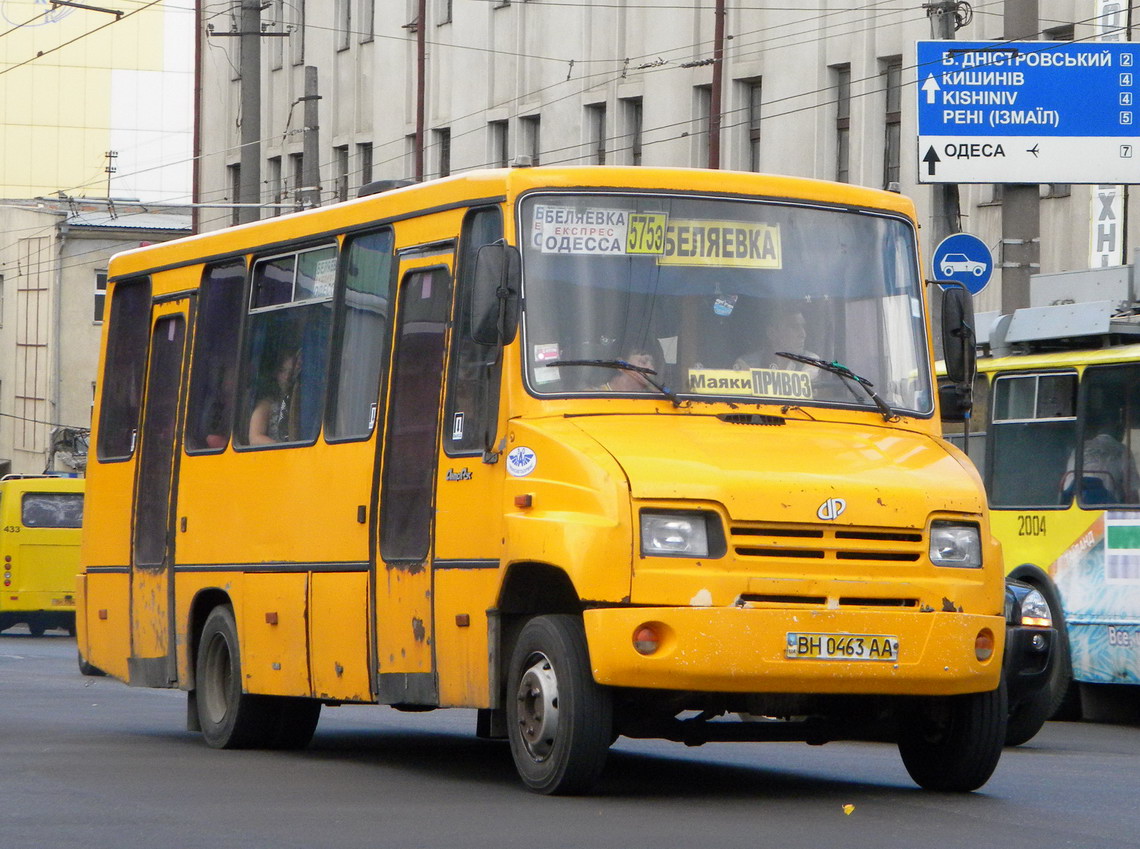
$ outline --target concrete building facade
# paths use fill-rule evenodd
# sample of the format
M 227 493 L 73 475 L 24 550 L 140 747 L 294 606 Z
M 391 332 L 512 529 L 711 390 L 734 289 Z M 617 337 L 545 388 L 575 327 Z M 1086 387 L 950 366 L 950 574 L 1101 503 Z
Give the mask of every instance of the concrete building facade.
M 194 49 L 194 9 L 166 0 L 127 4 L 52 4 L 43 0 L 0 0 L 0 104 L 4 105 L 0 131 L 0 198 L 31 198 L 64 192 L 68 195 L 188 203 L 192 181 Z
M 256 120 L 258 197 L 264 217 L 305 203 L 306 136 L 318 160 L 320 203 L 353 196 L 360 185 L 374 179 L 432 177 L 471 168 L 505 165 L 524 155 L 541 164 L 596 163 L 707 166 L 715 49 L 715 0 L 659 5 L 621 1 L 556 3 L 539 0 L 423 0 L 423 25 L 417 0 L 275 0 L 259 14 L 261 38 L 241 38 L 241 2 L 218 8 L 202 30 L 199 202 L 228 204 L 239 199 L 242 121 Z M 723 50 L 720 168 L 793 174 L 880 187 L 895 186 L 915 198 L 929 240 L 934 189 L 918 182 L 916 42 L 940 32 L 923 4 L 822 2 L 765 9 L 727 4 Z M 1055 272 L 1131 262 L 1127 246 L 1138 244 L 1140 221 L 1125 187 L 1041 185 L 1039 260 L 1030 271 Z M 1032 38 L 1049 39 L 1129 38 L 1130 3 L 1111 0 L 1038 0 Z M 1000 271 L 976 300 L 980 310 L 1001 308 L 1003 187 L 961 186 L 961 226 L 990 244 Z M 959 23 L 955 38 L 974 41 L 1002 38 L 1008 9 L 1027 0 L 944 5 Z M 203 211 L 200 227 L 211 230 L 240 220 L 238 209 Z M 241 103 L 251 87 L 261 95 L 257 114 L 247 117 Z M 306 124 L 306 74 L 319 97 Z M 241 65 L 241 49 L 261 52 L 257 64 Z M 422 133 L 422 174 L 417 173 L 417 127 Z M 240 68 L 256 74 L 243 95 Z M 1114 193 L 1112 208 L 1097 199 L 1104 190 Z M 1105 255 L 1103 233 L 1110 231 L 1113 248 Z
M 79 472 L 84 471 L 105 300 L 107 263 L 112 254 L 150 242 L 167 240 L 191 232 L 188 212 L 154 212 L 135 206 L 41 200 L 0 202 L 0 232 L 6 236 L 0 247 L 0 473 Z

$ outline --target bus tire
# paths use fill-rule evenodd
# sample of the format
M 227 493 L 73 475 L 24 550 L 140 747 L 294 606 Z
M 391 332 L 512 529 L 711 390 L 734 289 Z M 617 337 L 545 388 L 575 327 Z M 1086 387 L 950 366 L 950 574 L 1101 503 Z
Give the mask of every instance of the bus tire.
M 84 657 L 81 651 L 77 651 L 78 669 L 83 676 L 94 677 L 101 677 L 107 675 L 102 670 L 87 661 Z
M 202 629 L 196 663 L 197 712 L 204 739 L 213 748 L 232 749 L 261 747 L 269 742 L 275 718 L 268 697 L 243 693 L 240 655 L 235 616 L 229 605 L 219 605 L 211 610 Z
M 990 692 L 916 699 L 901 717 L 898 746 L 905 767 L 914 781 L 925 790 L 967 792 L 983 786 L 992 774 L 1000 758 L 1004 744 L 1008 709 L 1004 686 Z
M 311 740 L 319 721 L 322 703 L 314 699 L 294 697 L 262 697 L 270 701 L 270 710 L 275 714 L 266 742 L 267 748 L 283 750 L 297 750 L 305 748 Z
M 507 732 L 513 759 L 522 781 L 531 791 L 551 795 L 581 794 L 591 789 L 603 770 L 612 736 L 613 709 L 611 692 L 593 680 L 583 625 L 579 617 L 559 614 L 534 617 L 523 626 L 511 656 L 507 686 Z

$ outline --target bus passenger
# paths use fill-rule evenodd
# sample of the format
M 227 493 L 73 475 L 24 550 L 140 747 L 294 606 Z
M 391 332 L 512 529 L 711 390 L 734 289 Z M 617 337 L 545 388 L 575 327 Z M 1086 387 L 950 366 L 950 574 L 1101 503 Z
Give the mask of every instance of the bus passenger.
M 764 325 L 765 348 L 757 348 L 737 358 L 733 366 L 734 370 L 748 370 L 754 368 L 764 368 L 801 371 L 810 367 L 805 364 L 777 356 L 775 352 L 784 351 L 820 359 L 818 355 L 806 349 L 806 324 L 802 311 L 796 306 L 776 305 L 767 313 Z
M 1082 466 L 1080 487 L 1081 501 L 1087 504 L 1108 503 L 1137 503 L 1140 499 L 1137 487 L 1140 482 L 1134 457 L 1128 447 L 1109 431 L 1115 429 L 1111 424 L 1097 425 L 1090 420 L 1088 431 L 1098 433 L 1084 442 L 1082 453 Z M 1062 489 L 1063 500 L 1067 501 L 1071 494 L 1074 482 L 1074 456 L 1070 455 Z
M 249 445 L 265 445 L 288 441 L 292 438 L 290 417 L 291 405 L 301 365 L 301 351 L 282 346 L 270 361 L 274 365 L 258 383 L 256 395 L 257 400 L 250 417 Z
M 616 372 L 615 376 L 605 382 L 599 389 L 603 391 L 622 393 L 651 391 L 652 387 L 643 373 L 623 369 Z M 647 349 L 634 347 L 624 356 L 624 361 L 634 366 L 652 369 L 656 369 L 654 356 Z

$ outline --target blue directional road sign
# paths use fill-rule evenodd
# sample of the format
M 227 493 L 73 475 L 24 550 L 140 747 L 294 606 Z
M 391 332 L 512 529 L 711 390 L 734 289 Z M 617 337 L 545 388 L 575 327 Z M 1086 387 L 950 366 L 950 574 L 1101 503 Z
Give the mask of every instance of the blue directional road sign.
M 973 294 L 977 294 L 983 290 L 990 280 L 993 269 L 993 258 L 988 246 L 976 236 L 960 233 L 949 236 L 942 240 L 933 253 L 932 264 L 935 280 L 960 282 Z
M 1054 41 L 996 42 L 923 41 L 917 43 L 918 163 L 920 182 L 1075 183 L 1140 183 L 1140 42 L 1068 42 Z

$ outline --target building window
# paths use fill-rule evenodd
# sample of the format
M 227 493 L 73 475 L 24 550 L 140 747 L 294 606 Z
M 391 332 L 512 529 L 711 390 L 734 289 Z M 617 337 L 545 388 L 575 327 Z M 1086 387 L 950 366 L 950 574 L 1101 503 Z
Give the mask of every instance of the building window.
M 293 25 L 290 35 L 290 45 L 292 62 L 294 66 L 303 65 L 305 58 L 306 1 L 307 0 L 291 0 L 289 6 L 293 11 Z
M 335 200 L 345 202 L 348 198 L 349 174 L 349 162 L 348 145 L 334 147 L 335 187 Z
M 606 164 L 606 138 L 607 134 L 606 125 L 606 103 L 587 105 L 586 110 L 587 119 L 586 124 L 589 135 L 589 144 L 590 148 L 589 159 L 593 164 L 602 165 Z
M 413 176 L 417 179 L 422 179 L 422 175 L 418 174 L 416 169 L 417 157 L 417 138 L 415 133 L 405 135 L 405 160 L 406 162 L 405 173 Z
M 1071 23 L 1043 30 L 1043 35 L 1046 40 L 1063 41 L 1071 41 L 1075 39 L 1075 26 Z
M 360 14 L 361 20 L 359 24 L 359 37 L 360 43 L 366 43 L 374 41 L 375 28 L 374 24 L 375 14 L 375 0 L 361 0 L 361 10 Z
M 371 143 L 361 143 L 357 145 L 357 153 L 359 168 L 360 185 L 363 186 L 373 181 L 373 147 Z
M 96 323 L 102 323 L 104 318 L 104 313 L 107 284 L 107 270 L 95 270 L 95 279 L 93 321 Z M 2 298 L 2 292 L 0 292 L 0 298 Z M 0 278 L 0 283 L 2 283 L 2 278 Z
M 437 0 L 437 8 L 436 13 L 437 25 L 442 25 L 452 23 L 453 0 Z
M 233 206 L 231 210 L 231 225 L 239 224 L 241 220 L 240 211 L 238 204 L 241 200 L 241 173 L 240 164 L 234 164 L 227 167 L 229 178 L 230 199 Z
M 642 162 L 643 99 L 640 97 L 622 99 L 622 103 L 628 154 L 626 159 L 631 165 L 640 166 Z
M 886 95 L 884 153 L 884 188 L 900 182 L 901 142 L 901 89 L 902 61 L 900 57 L 893 57 L 884 61 L 884 72 L 886 80 Z
M 541 139 L 540 134 L 541 127 L 540 116 L 533 115 L 520 117 L 520 127 L 522 138 L 522 149 L 531 158 L 531 165 L 538 166 L 540 162 Z
M 839 182 L 850 183 L 850 122 L 851 100 L 851 69 L 849 64 L 833 66 L 833 76 L 836 93 L 836 120 L 835 124 L 836 138 L 836 164 L 835 179 Z
M 748 152 L 747 166 L 750 171 L 756 172 L 760 171 L 760 159 L 762 84 L 760 78 L 755 78 L 741 81 L 742 94 L 745 105 L 745 119 L 743 123 L 746 135 L 746 148 Z
M 710 85 L 694 86 L 693 95 L 693 114 L 694 118 L 692 131 L 695 142 L 693 153 L 693 164 L 699 167 L 710 167 L 711 162 L 710 139 L 712 99 Z
M 340 51 L 347 50 L 351 42 L 352 14 L 352 0 L 335 0 L 335 37 L 336 49 Z
M 505 120 L 488 122 L 489 142 L 488 158 L 491 164 L 496 167 L 505 168 L 509 166 L 509 121 Z
M 304 185 L 303 180 L 303 153 L 295 153 L 289 155 L 294 209 L 298 210 L 302 209 L 303 195 L 302 189 Z
M 267 22 L 267 33 L 271 34 L 268 38 L 271 70 L 278 70 L 282 68 L 284 60 L 284 48 L 286 25 L 284 18 L 284 0 L 271 0 L 271 20 Z
M 449 128 L 433 129 L 433 143 L 436 149 L 437 171 L 438 177 L 447 177 L 451 172 L 451 133 Z
M 282 162 L 281 157 L 270 157 L 267 161 L 267 180 L 270 204 L 273 204 L 272 215 L 280 215 L 284 194 L 282 182 Z

